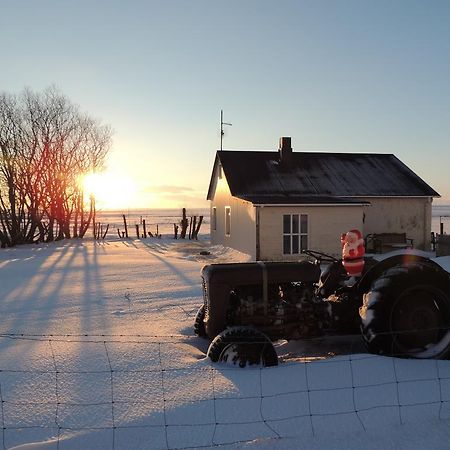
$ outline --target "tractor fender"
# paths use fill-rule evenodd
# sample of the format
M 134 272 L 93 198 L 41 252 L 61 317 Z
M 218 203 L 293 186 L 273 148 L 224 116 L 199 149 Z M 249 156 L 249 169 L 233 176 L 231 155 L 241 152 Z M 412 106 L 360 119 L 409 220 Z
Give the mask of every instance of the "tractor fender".
M 361 296 L 369 291 L 374 281 L 380 277 L 384 272 L 392 267 L 404 265 L 412 263 L 417 263 L 432 267 L 439 272 L 448 276 L 448 273 L 438 264 L 428 258 L 418 255 L 404 253 L 406 254 L 399 254 L 385 259 L 372 266 L 362 277 L 358 285 L 358 291 Z

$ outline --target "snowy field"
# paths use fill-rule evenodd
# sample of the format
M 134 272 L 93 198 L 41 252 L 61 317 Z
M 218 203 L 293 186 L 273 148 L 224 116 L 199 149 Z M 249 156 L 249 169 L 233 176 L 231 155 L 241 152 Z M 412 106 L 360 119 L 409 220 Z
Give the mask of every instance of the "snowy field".
M 203 265 L 212 262 L 246 261 L 246 255 L 218 246 L 211 247 L 203 235 L 199 242 L 170 239 L 122 240 L 111 238 L 103 242 L 83 241 L 65 242 L 0 250 L 0 449 L 173 449 L 177 448 L 272 449 L 448 449 L 450 440 L 450 361 L 423 361 L 378 357 L 365 354 L 359 337 L 325 338 L 302 342 L 278 342 L 279 367 L 238 369 L 223 365 L 213 365 L 205 358 L 208 342 L 193 335 L 192 327 L 195 314 L 202 301 L 200 270 Z M 450 270 L 450 256 L 439 261 Z M 208 256 L 199 255 L 205 248 L 212 253 Z

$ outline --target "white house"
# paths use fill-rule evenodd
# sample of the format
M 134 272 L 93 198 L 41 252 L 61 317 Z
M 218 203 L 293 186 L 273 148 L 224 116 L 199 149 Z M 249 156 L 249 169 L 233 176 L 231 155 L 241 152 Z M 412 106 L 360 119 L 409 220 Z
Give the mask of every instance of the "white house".
M 211 240 L 213 244 L 222 244 L 247 253 L 255 260 L 295 260 L 304 249 L 312 249 L 338 256 L 341 252 L 340 235 L 348 230 L 356 228 L 362 231 L 364 236 L 374 233 L 406 233 L 407 237 L 413 240 L 415 248 L 428 249 L 430 245 L 431 227 L 431 206 L 433 198 L 440 195 L 392 154 L 292 152 L 290 137 L 282 137 L 278 151 L 217 151 L 210 182 L 207 198 L 210 202 L 211 214 Z

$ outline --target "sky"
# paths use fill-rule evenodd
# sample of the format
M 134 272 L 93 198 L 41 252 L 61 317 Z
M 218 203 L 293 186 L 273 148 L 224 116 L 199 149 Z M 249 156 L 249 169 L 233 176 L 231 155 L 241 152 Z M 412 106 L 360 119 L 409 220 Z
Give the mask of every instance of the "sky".
M 19 93 L 26 87 L 39 91 L 54 84 L 84 111 L 114 128 L 113 144 L 107 162 L 101 207 L 110 208 L 207 207 L 206 196 L 215 154 L 220 145 L 220 110 L 224 109 L 224 120 L 233 124 L 225 128 L 224 149 L 276 150 L 280 136 L 291 136 L 294 151 L 393 153 L 442 195 L 437 202 L 450 203 L 450 2 L 443 0 L 418 1 L 412 0 L 273 1 L 259 0 L 194 0 L 126 1 L 0 0 L 0 92 Z

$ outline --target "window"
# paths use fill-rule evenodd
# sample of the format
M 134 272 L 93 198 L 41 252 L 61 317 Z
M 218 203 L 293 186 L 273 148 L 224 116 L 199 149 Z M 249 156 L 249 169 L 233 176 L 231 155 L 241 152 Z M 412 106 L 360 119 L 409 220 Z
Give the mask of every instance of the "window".
M 230 236 L 231 226 L 231 208 L 228 206 L 226 206 L 225 209 L 225 234 L 226 236 Z
M 218 230 L 217 229 L 217 209 L 218 208 L 214 207 L 212 209 L 211 225 L 211 229 L 214 231 Z
M 285 214 L 283 217 L 283 254 L 299 254 L 308 248 L 308 216 L 305 214 Z

